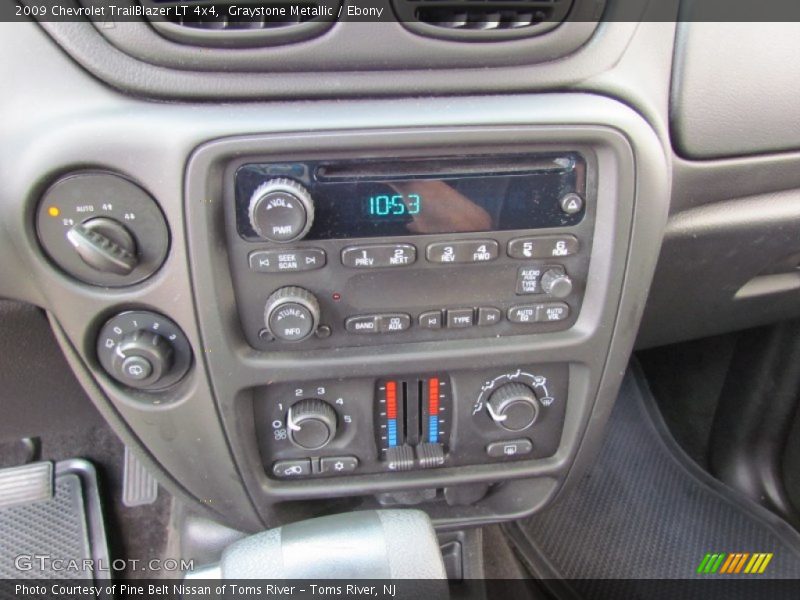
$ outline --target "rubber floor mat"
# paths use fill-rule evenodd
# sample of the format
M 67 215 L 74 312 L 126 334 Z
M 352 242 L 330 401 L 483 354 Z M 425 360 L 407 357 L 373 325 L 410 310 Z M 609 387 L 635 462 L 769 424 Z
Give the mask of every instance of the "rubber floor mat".
M 109 578 L 109 558 L 94 468 L 88 462 L 76 459 L 56 463 L 51 497 L 37 500 L 27 500 L 0 507 L 0 579 L 57 579 L 100 580 Z M 17 477 L 21 485 L 35 486 L 34 478 Z M 24 498 L 25 490 L 6 490 L 8 494 Z M 25 472 L 23 467 L 14 470 Z M 31 469 L 38 465 L 30 465 Z
M 634 366 L 627 374 L 607 427 L 606 438 L 597 461 L 580 482 L 543 512 L 504 527 L 530 571 L 547 582 L 556 597 L 592 598 L 663 598 L 700 599 L 765 597 L 764 580 L 795 580 L 800 578 L 800 535 L 783 520 L 711 477 L 686 456 L 669 434 L 640 371 Z M 768 597 L 800 597 L 800 581 L 771 582 Z M 761 573 L 744 573 L 758 554 L 772 554 Z

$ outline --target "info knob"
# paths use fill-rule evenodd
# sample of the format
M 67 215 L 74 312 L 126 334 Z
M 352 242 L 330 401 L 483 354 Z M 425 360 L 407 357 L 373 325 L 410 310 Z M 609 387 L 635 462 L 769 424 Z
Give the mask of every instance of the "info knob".
M 490 416 L 497 425 L 509 431 L 522 431 L 533 425 L 538 415 L 539 409 L 539 403 L 535 393 L 530 387 L 521 383 L 516 382 L 504 384 L 492 393 L 487 404 L 487 409 Z
M 314 220 L 314 205 L 309 192 L 298 182 L 285 178 L 275 178 L 267 181 L 256 188 L 250 198 L 248 212 L 249 222 L 256 234 L 264 240 L 280 243 L 292 242 L 302 238 L 309 230 Z
M 316 297 L 310 292 L 302 288 L 294 286 L 288 286 L 275 291 L 267 300 L 265 308 L 265 325 L 270 334 L 279 340 L 288 341 L 300 341 L 307 338 L 315 332 L 319 324 L 320 316 L 320 308 Z
M 287 414 L 287 426 L 289 438 L 294 445 L 307 450 L 317 450 L 328 444 L 335 436 L 337 425 L 337 414 L 331 405 L 322 400 L 316 399 L 304 399 L 292 405 Z

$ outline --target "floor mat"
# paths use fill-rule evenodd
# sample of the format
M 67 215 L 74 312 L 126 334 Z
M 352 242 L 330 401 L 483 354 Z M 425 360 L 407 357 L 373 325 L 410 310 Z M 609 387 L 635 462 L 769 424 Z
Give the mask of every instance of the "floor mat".
M 635 366 L 627 375 L 608 425 L 606 440 L 594 466 L 575 487 L 546 510 L 527 519 L 508 525 L 505 529 L 534 575 L 549 580 L 558 597 L 598 598 L 615 597 L 646 598 L 675 597 L 708 599 L 718 597 L 753 597 L 753 581 L 800 579 L 800 535 L 781 519 L 718 482 L 689 459 L 668 434 L 641 373 Z M 756 553 L 773 554 L 763 574 L 744 573 Z M 785 581 L 773 587 L 769 594 L 796 598 L 799 583 Z M 743 565 L 738 573 L 725 574 L 721 572 L 739 564 Z M 727 582 L 710 586 L 696 580 Z M 733 559 L 730 555 L 739 553 L 750 556 Z M 676 586 L 681 579 L 686 585 Z
M 56 463 L 51 496 L 36 500 L 27 499 L 26 487 L 34 488 L 42 483 L 40 477 L 37 485 L 35 468 L 48 463 L 6 470 L 15 476 L 7 480 L 17 480 L 17 490 L 10 485 L 3 489 L 4 495 L 21 501 L 4 503 L 0 511 L 0 579 L 62 579 L 101 580 L 109 578 L 109 559 L 94 469 L 89 462 L 81 460 L 69 460 Z M 25 469 L 33 472 L 31 476 L 25 477 Z M 88 559 L 95 568 L 89 567 Z

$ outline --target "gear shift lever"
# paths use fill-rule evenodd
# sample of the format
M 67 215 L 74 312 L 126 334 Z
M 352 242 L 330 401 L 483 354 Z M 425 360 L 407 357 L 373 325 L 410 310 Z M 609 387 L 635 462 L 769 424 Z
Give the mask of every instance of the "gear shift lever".
M 199 569 L 185 576 L 189 579 L 447 579 L 437 539 L 429 518 L 423 511 L 405 509 L 360 511 L 322 517 L 295 523 L 253 535 L 238 541 L 225 549 L 219 564 Z

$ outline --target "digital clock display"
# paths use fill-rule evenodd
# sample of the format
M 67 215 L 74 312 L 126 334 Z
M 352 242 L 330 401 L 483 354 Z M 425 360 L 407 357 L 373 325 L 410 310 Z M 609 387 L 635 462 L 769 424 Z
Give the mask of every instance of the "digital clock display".
M 255 241 L 259 239 L 249 222 L 248 205 L 251 195 L 264 181 L 278 177 L 289 178 L 305 188 L 313 200 L 314 216 L 313 224 L 304 239 L 369 238 L 561 227 L 577 225 L 586 212 L 566 213 L 558 203 L 566 194 L 575 193 L 585 197 L 587 186 L 586 162 L 578 152 L 556 155 L 518 155 L 506 157 L 485 157 L 344 161 L 319 161 L 276 163 L 252 163 L 241 165 L 236 174 L 237 229 L 244 238 Z
M 418 215 L 422 210 L 422 197 L 418 194 L 411 193 L 407 194 L 395 194 L 389 195 L 385 194 L 369 196 L 363 204 L 364 215 L 371 217 L 383 217 L 387 218 L 400 217 L 407 215 Z

